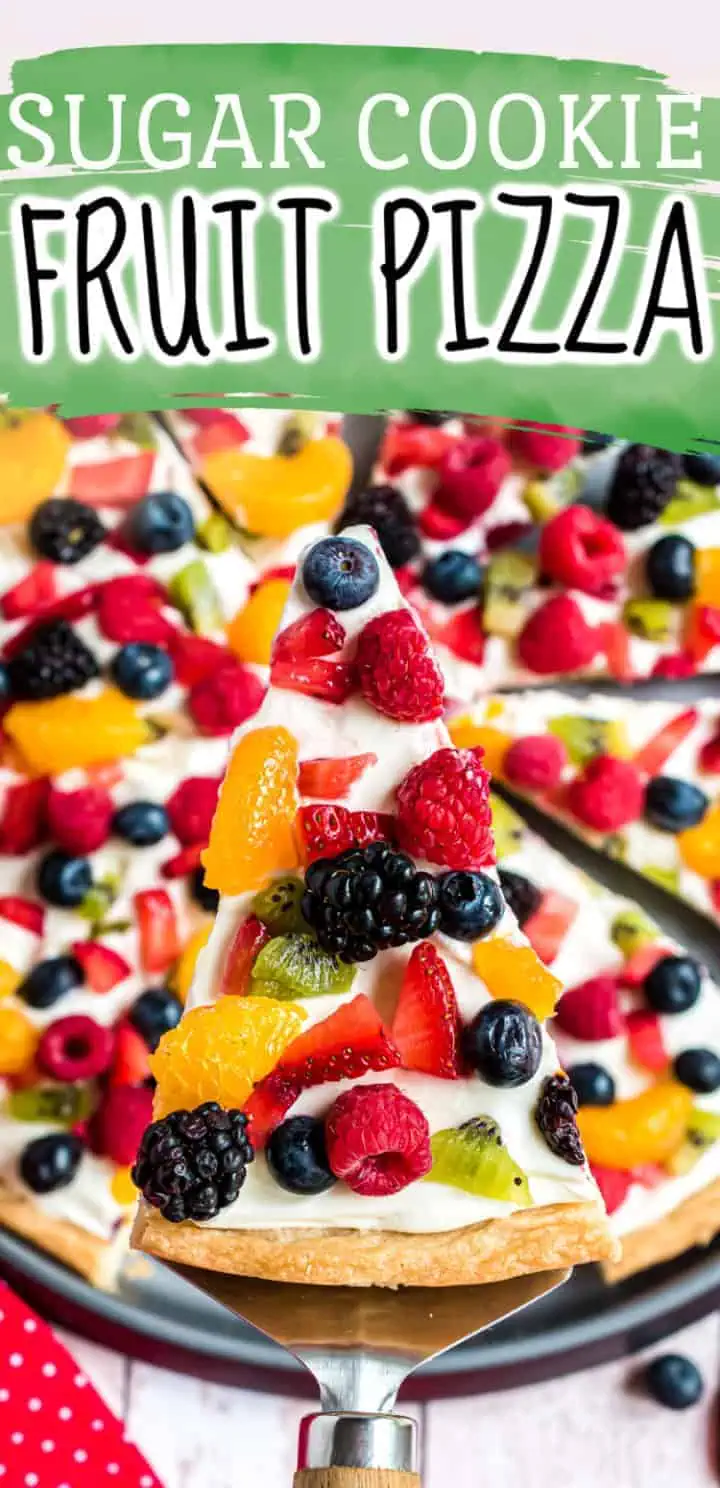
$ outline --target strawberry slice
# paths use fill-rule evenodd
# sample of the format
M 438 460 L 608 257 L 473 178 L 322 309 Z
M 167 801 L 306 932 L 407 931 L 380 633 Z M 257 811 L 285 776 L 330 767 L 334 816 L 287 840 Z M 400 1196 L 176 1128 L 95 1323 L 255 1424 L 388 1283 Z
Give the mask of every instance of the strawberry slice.
M 612 1214 L 618 1210 L 624 1201 L 634 1181 L 633 1172 L 611 1168 L 597 1164 L 590 1164 L 591 1171 L 600 1191 L 608 1215 Z
M 178 956 L 181 950 L 175 908 L 169 895 L 163 888 L 137 892 L 134 897 L 140 940 L 140 956 L 143 969 L 151 973 L 166 972 Z
M 41 561 L 34 566 L 30 573 L 2 596 L 0 608 L 5 619 L 10 620 L 36 615 L 47 608 L 57 598 L 56 571 L 55 565 L 48 561 Z
M 712 906 L 720 913 L 720 880 L 714 880 L 709 884 Z
M 689 607 L 689 611 L 685 647 L 686 651 L 697 665 L 703 662 L 716 646 L 720 645 L 720 608 L 696 604 Z
M 45 606 L 42 611 L 6 641 L 3 649 L 5 657 L 9 659 L 23 650 L 40 622 L 44 624 L 62 618 L 72 621 L 80 619 L 94 608 L 97 598 L 98 588 L 94 585 L 90 585 L 62 596 Z
M 459 1011 L 453 986 L 446 965 L 431 942 L 425 941 L 415 947 L 406 968 L 391 1032 L 393 1040 L 399 1051 L 403 1068 L 446 1079 L 457 1079 L 460 1073 L 459 1038 Z
M 70 467 L 68 495 L 94 506 L 104 505 L 126 507 L 142 499 L 148 492 L 155 462 L 155 450 L 139 450 L 107 461 L 79 464 Z
M 584 982 L 567 991 L 561 996 L 555 1011 L 556 1022 L 564 1032 L 580 1040 L 597 1041 L 617 1037 L 623 1030 L 625 1021 L 619 1005 L 617 980 L 610 975 L 600 975 Z
M 181 782 L 165 803 L 172 831 L 181 843 L 186 846 L 198 843 L 205 845 L 208 840 L 213 817 L 217 803 L 220 784 L 218 777 L 204 776 L 189 776 Z
M 280 632 L 275 639 L 272 650 L 272 662 L 297 662 L 333 654 L 341 650 L 346 640 L 346 633 L 343 626 L 332 612 L 319 607 L 292 623 Z
M 41 936 L 43 932 L 44 922 L 44 909 L 42 905 L 31 900 L 18 896 L 0 896 L 0 917 L 18 925 L 36 935 Z
M 130 965 L 118 952 L 100 942 L 88 941 L 75 941 L 71 947 L 72 954 L 82 967 L 85 981 L 92 991 L 103 994 L 109 991 L 131 974 Z
M 467 529 L 470 524 L 467 518 L 461 517 L 445 509 L 438 503 L 431 501 L 420 513 L 418 519 L 418 525 L 424 536 L 431 540 L 445 541 L 451 540 Z
M 638 988 L 642 986 L 646 978 L 657 964 L 669 954 L 668 950 L 657 944 L 642 946 L 627 959 L 621 969 L 619 975 L 623 985 L 632 988 Z
M 367 768 L 377 763 L 377 756 L 374 752 L 360 755 L 334 758 L 317 758 L 301 762 L 298 777 L 298 789 L 301 795 L 329 799 L 341 799 L 348 794 L 352 786 L 364 773 Z
M 610 675 L 617 681 L 628 682 L 633 680 L 635 675 L 631 655 L 631 635 L 623 623 L 604 623 L 600 628 L 601 645 L 605 655 Z
M 303 860 L 308 863 L 324 856 L 331 856 L 352 847 L 364 847 L 377 840 L 395 841 L 394 818 L 387 813 L 364 811 L 350 811 L 344 806 L 329 805 L 305 806 L 298 809 L 296 824 Z
M 161 866 L 161 874 L 163 878 L 170 880 L 185 877 L 198 868 L 201 863 L 201 856 L 205 845 L 199 841 L 183 848 Z
M 246 994 L 252 968 L 261 948 L 272 938 L 266 927 L 255 915 L 251 915 L 241 922 L 229 946 L 224 963 L 220 989 L 222 994 L 240 996 Z
M 263 585 L 273 580 L 282 580 L 293 583 L 296 571 L 296 564 L 274 566 L 264 570 L 251 584 L 249 592 L 252 594 Z M 293 622 L 297 625 L 304 622 Z M 290 626 L 288 630 L 294 628 Z M 317 652 L 314 654 L 323 654 Z M 323 612 L 329 614 L 331 612 Z
M 566 936 L 578 913 L 579 905 L 573 900 L 554 891 L 550 890 L 545 893 L 538 908 L 523 924 L 523 929 L 533 949 L 545 965 L 551 965 L 557 956 Z
M 637 767 L 652 777 L 660 772 L 667 761 L 696 725 L 699 715 L 696 708 L 688 708 L 673 719 L 656 733 L 633 757 Z
M 331 703 L 344 704 L 355 689 L 355 669 L 346 663 L 318 658 L 312 658 L 301 662 L 272 661 L 270 681 L 274 687 L 299 692 Z
M 204 637 L 177 631 L 169 639 L 168 648 L 173 661 L 176 680 L 183 686 L 191 687 L 204 680 L 233 659 L 228 649 Z
M 371 1071 L 379 1071 L 399 1067 L 400 1053 L 391 1040 L 374 1006 L 364 994 L 360 994 L 291 1042 L 273 1071 L 256 1086 L 245 1107 L 251 1126 L 252 1139 L 255 1146 L 261 1145 L 274 1126 L 278 1124 L 303 1090 L 325 1083 L 358 1078 Z
M 433 469 L 438 466 L 453 442 L 453 436 L 439 427 L 417 423 L 396 423 L 388 427 L 380 453 L 380 462 L 387 475 L 397 475 L 414 466 Z
M 9 855 L 23 855 L 39 845 L 45 839 L 47 832 L 47 806 L 49 787 L 47 779 L 35 779 L 17 783 L 9 787 L 5 794 L 0 821 L 0 852 Z
M 638 1009 L 628 1013 L 626 1019 L 626 1027 L 631 1058 L 643 1068 L 656 1073 L 666 1070 L 669 1063 L 669 1055 L 664 1045 L 661 1022 L 657 1014 L 651 1010 Z
M 110 1085 L 143 1085 L 151 1074 L 150 1061 L 150 1051 L 141 1034 L 128 1022 L 122 1022 L 115 1028 L 115 1045 L 113 1062 L 110 1074 Z
M 480 611 L 476 606 L 459 612 L 434 634 L 433 640 L 443 645 L 459 658 L 475 665 L 482 665 L 485 653 L 485 639 L 482 629 Z

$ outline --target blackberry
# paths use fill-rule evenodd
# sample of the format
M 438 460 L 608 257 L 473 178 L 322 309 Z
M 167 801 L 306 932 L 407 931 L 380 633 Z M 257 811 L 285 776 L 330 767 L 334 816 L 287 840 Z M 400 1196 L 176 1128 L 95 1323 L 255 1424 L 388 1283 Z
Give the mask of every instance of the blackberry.
M 542 894 L 539 888 L 523 875 L 511 870 L 499 868 L 498 874 L 505 900 L 521 927 L 539 909 L 542 899 Z
M 535 1113 L 536 1123 L 549 1148 L 557 1157 L 574 1166 L 583 1166 L 585 1159 L 577 1123 L 578 1098 L 566 1074 L 558 1074 L 545 1079 Z
M 388 485 L 376 485 L 349 496 L 342 512 L 335 525 L 336 533 L 354 524 L 367 524 L 374 529 L 387 560 L 394 569 L 402 567 L 416 558 L 420 550 L 420 542 L 411 511 L 402 492 Z
M 91 506 L 71 498 L 52 498 L 41 504 L 35 511 L 30 522 L 29 535 L 33 547 L 40 556 L 56 563 L 71 565 L 85 557 L 105 538 L 105 528 L 97 513 Z
M 254 1151 L 247 1133 L 247 1117 L 237 1109 L 225 1110 L 216 1102 L 207 1102 L 192 1110 L 181 1110 L 151 1124 L 145 1131 L 132 1173 L 133 1180 L 147 1202 L 159 1209 L 166 1220 L 175 1223 L 189 1220 L 210 1220 L 236 1199 L 245 1180 L 247 1166 L 253 1161 Z
M 395 851 L 383 840 L 361 849 L 349 849 L 332 858 L 319 859 L 309 866 L 305 875 L 305 890 L 301 903 L 302 914 L 313 929 L 321 946 L 347 963 L 369 961 L 382 948 L 398 946 L 430 936 L 438 926 L 440 917 L 437 883 L 431 874 L 417 870 L 409 857 Z
M 74 691 L 98 675 L 99 669 L 94 656 L 64 618 L 35 626 L 23 649 L 9 660 L 8 669 L 11 691 L 15 699 L 34 701 L 54 698 Z
M 618 461 L 606 505 L 606 515 L 622 531 L 633 531 L 648 525 L 658 518 L 672 499 L 683 469 L 681 456 L 646 444 L 629 445 L 622 453 Z

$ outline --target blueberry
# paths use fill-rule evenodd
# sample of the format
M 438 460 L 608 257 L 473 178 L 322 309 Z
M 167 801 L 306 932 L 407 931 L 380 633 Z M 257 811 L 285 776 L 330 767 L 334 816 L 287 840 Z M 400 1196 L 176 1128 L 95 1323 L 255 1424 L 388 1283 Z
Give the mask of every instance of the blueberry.
M 158 646 L 147 643 L 134 642 L 121 647 L 112 659 L 110 670 L 114 682 L 125 695 L 133 699 L 146 700 L 157 698 L 168 686 L 173 679 L 173 667 L 169 655 Z
M 125 805 L 115 812 L 112 825 L 114 833 L 135 846 L 142 847 L 157 844 L 170 830 L 170 822 L 164 806 L 156 802 L 145 800 L 138 800 Z
M 11 691 L 11 684 L 10 675 L 7 667 L 4 663 L 0 662 L 0 702 L 4 702 L 10 697 Z
M 473 941 L 488 933 L 500 921 L 504 908 L 504 900 L 499 884 L 488 875 L 479 872 L 461 871 L 452 871 L 442 875 L 438 882 L 438 903 L 440 911 L 440 930 L 454 939 Z
M 194 871 L 190 880 L 190 889 L 195 902 L 203 909 L 211 913 L 216 913 L 219 901 L 219 891 L 206 885 L 203 866 L 199 866 Z
M 515 1087 L 527 1083 L 539 1069 L 542 1053 L 542 1034 L 537 1018 L 521 1003 L 508 1000 L 496 999 L 487 1004 L 464 1030 L 463 1047 L 468 1064 L 490 1085 L 498 1087 Z
M 274 1129 L 266 1148 L 266 1156 L 269 1169 L 280 1186 L 293 1194 L 308 1195 L 320 1194 L 330 1188 L 336 1181 L 328 1162 L 323 1121 L 309 1116 L 292 1117 Z
M 649 823 L 661 831 L 676 833 L 700 823 L 706 814 L 709 806 L 709 799 L 702 790 L 690 782 L 668 776 L 660 775 L 649 781 L 646 787 L 644 814 Z
M 182 1014 L 182 1006 L 178 998 L 166 988 L 147 989 L 140 995 L 130 1009 L 128 1016 L 130 1022 L 141 1035 L 151 1051 L 154 1051 L 164 1033 L 177 1026 Z
M 38 891 L 47 902 L 58 907 L 74 908 L 79 906 L 91 888 L 92 876 L 90 865 L 86 858 L 73 856 L 61 850 L 57 849 L 49 852 L 42 858 L 38 867 L 36 880 Z
M 447 604 L 455 604 L 478 595 L 482 587 L 483 579 L 483 569 L 475 557 L 458 549 L 449 549 L 426 565 L 422 577 L 423 588 L 433 597 Z
M 684 1410 L 696 1404 L 703 1394 L 704 1386 L 702 1375 L 694 1362 L 685 1356 L 677 1354 L 666 1354 L 654 1359 L 645 1369 L 645 1383 L 650 1394 L 656 1402 L 672 1410 Z
M 678 1055 L 674 1062 L 674 1073 L 679 1082 L 698 1094 L 708 1094 L 713 1093 L 720 1088 L 720 1058 L 713 1050 L 706 1048 L 689 1048 Z
M 127 521 L 127 533 L 131 544 L 141 552 L 153 555 L 161 553 L 174 552 L 193 539 L 195 530 L 194 518 L 188 502 L 181 496 L 173 492 L 147 494 L 132 510 Z
M 77 1136 L 67 1133 L 54 1133 L 31 1141 L 22 1152 L 19 1165 L 20 1175 L 27 1186 L 35 1193 L 46 1194 L 67 1186 L 73 1179 L 80 1163 L 84 1149 L 82 1140 Z
M 315 604 L 338 611 L 350 610 L 363 604 L 377 592 L 380 576 L 377 560 L 369 548 L 363 543 L 344 535 L 321 540 L 311 548 L 303 564 L 303 582 L 308 595 Z
M 698 484 L 706 486 L 713 486 L 720 483 L 720 456 L 709 453 L 686 454 L 683 461 L 684 471 L 688 478 Z
M 695 546 L 688 538 L 678 535 L 667 535 L 658 540 L 650 549 L 646 558 L 646 576 L 649 588 L 655 597 L 670 600 L 685 600 L 691 597 L 695 590 Z
M 681 955 L 668 955 L 655 965 L 643 983 L 645 996 L 651 1008 L 658 1013 L 674 1014 L 685 1012 L 697 1002 L 701 988 L 701 973 L 697 962 L 692 957 Z
M 17 989 L 17 994 L 28 1006 L 38 1009 L 45 1009 L 54 1005 L 60 998 L 83 983 L 83 971 L 78 961 L 71 955 L 63 955 L 38 962 L 30 971 Z
M 615 1083 L 611 1074 L 602 1066 L 593 1062 L 577 1063 L 568 1069 L 568 1076 L 577 1096 L 579 1106 L 610 1106 L 615 1098 Z

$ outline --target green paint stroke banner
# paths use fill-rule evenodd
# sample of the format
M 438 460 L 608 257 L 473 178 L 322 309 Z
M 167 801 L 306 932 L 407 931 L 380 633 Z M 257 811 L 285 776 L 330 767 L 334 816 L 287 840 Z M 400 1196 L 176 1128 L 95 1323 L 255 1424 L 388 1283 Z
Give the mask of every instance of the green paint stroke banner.
M 364 412 L 397 406 L 449 408 L 584 426 L 683 449 L 720 436 L 717 354 L 720 307 L 720 101 L 675 93 L 661 76 L 632 67 L 539 57 L 390 48 L 228 45 L 86 49 L 16 63 L 11 93 L 1 99 L 0 389 L 14 404 L 60 404 L 66 414 L 290 393 L 298 404 Z

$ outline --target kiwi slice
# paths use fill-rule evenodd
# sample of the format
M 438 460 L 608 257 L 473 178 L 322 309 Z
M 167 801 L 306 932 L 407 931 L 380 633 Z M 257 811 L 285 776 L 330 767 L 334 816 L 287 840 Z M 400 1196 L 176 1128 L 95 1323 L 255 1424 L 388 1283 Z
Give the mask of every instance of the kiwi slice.
M 349 992 L 355 976 L 355 967 L 347 964 L 321 948 L 310 934 L 289 934 L 274 938 L 263 947 L 253 964 L 251 990 L 254 995 L 256 982 L 275 984 L 272 992 L 265 991 L 259 995 L 272 995 L 280 1000 L 304 996 L 339 995 Z
M 675 608 L 671 603 L 661 599 L 643 598 L 629 601 L 625 604 L 623 611 L 623 619 L 627 628 L 632 634 L 654 642 L 667 641 L 671 637 Z
M 141 448 L 153 450 L 157 448 L 157 439 L 154 426 L 149 414 L 141 412 L 129 412 L 123 414 L 114 432 L 115 438 L 125 438 Z
M 627 741 L 625 727 L 620 720 L 609 720 L 567 713 L 548 719 L 548 731 L 564 743 L 571 761 L 582 766 L 597 755 L 606 754 L 622 757 L 627 753 Z
M 663 526 L 672 527 L 710 511 L 717 510 L 720 505 L 717 488 L 701 486 L 691 481 L 684 480 L 678 482 L 673 499 L 659 516 L 658 521 Z
M 525 609 L 522 600 L 534 585 L 536 577 L 536 563 L 531 557 L 516 551 L 502 551 L 490 558 L 485 575 L 483 605 L 483 623 L 485 631 L 489 634 L 513 638 L 519 634 L 525 619 Z
M 209 634 L 223 627 L 224 619 L 218 595 L 208 570 L 202 559 L 196 559 L 187 564 L 171 577 L 168 590 L 171 600 L 183 614 L 194 632 L 200 634 Z
M 673 1176 L 681 1176 L 691 1170 L 700 1158 L 720 1137 L 720 1115 L 696 1107 L 692 1113 L 682 1145 L 665 1164 L 667 1171 Z
M 285 422 L 277 447 L 277 454 L 288 457 L 299 454 L 313 436 L 317 421 L 317 414 L 308 410 L 301 410 L 293 413 Z
M 617 945 L 625 958 L 629 958 L 638 950 L 656 941 L 658 937 L 658 928 L 640 910 L 628 907 L 613 919 L 610 931 L 612 941 Z
M 492 813 L 492 826 L 497 859 L 502 861 L 520 850 L 525 832 L 525 825 L 521 817 L 510 807 L 506 801 L 491 791 L 490 802 Z
M 234 534 L 232 526 L 221 512 L 216 510 L 212 512 L 198 528 L 196 534 L 198 544 L 207 551 L 214 553 L 219 553 L 227 550 L 233 542 Z
M 669 868 L 651 865 L 645 865 L 642 869 L 643 875 L 670 893 L 677 894 L 679 885 L 679 871 L 674 867 Z
M 433 1165 L 426 1181 L 444 1184 L 478 1196 L 514 1203 L 518 1207 L 528 1207 L 532 1202 L 527 1176 L 514 1160 L 503 1143 L 499 1126 L 491 1117 L 480 1115 L 455 1128 L 445 1129 L 434 1134 L 431 1140 Z
M 293 875 L 286 875 L 275 879 L 255 896 L 252 902 L 252 912 L 270 931 L 273 935 L 285 936 L 295 932 L 309 934 L 309 928 L 301 913 L 300 906 L 304 891 L 304 885 L 301 879 Z
M 64 1126 L 70 1126 L 89 1117 L 97 1097 L 93 1087 L 89 1085 L 75 1085 L 58 1083 L 18 1089 L 10 1092 L 7 1108 L 10 1115 L 18 1121 L 60 1124 Z
M 528 481 L 522 492 L 522 499 L 531 517 L 537 522 L 543 522 L 548 520 L 560 510 L 560 503 L 550 487 L 544 481 Z

